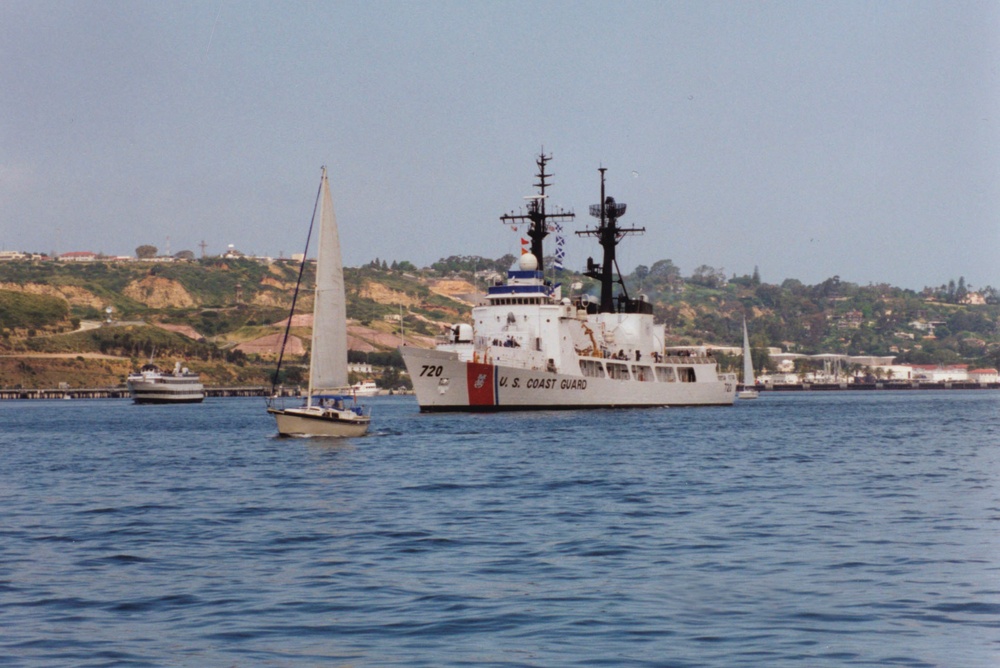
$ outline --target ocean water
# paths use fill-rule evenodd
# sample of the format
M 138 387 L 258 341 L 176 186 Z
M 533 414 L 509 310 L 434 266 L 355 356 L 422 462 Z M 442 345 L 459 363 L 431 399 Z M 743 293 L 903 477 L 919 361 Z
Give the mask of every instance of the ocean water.
M 373 435 L 357 440 L 279 439 L 261 399 L 211 399 L 197 406 L 136 406 L 124 400 L 0 402 L 0 666 L 909 666 L 994 667 L 1000 665 L 1000 392 L 771 393 L 728 409 L 673 409 L 480 415 L 421 415 L 410 397 L 375 398 Z

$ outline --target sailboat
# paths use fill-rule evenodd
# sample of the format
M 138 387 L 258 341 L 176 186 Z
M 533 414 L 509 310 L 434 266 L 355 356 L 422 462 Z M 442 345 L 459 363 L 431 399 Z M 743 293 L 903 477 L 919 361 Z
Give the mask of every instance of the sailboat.
M 753 399 L 758 398 L 759 393 L 755 388 L 755 383 L 751 353 L 745 317 L 744 316 L 743 323 L 743 389 L 737 393 L 738 398 L 743 399 Z
M 370 423 L 370 409 L 357 404 L 351 396 L 348 380 L 347 354 L 346 304 L 341 253 L 336 220 L 326 170 L 323 166 L 320 186 L 296 288 L 275 375 L 267 411 L 275 416 L 279 435 L 294 436 L 357 437 L 367 433 Z M 320 223 L 316 271 L 316 282 L 308 389 L 303 406 L 288 408 L 280 406 L 275 390 L 301 282 L 317 208 Z

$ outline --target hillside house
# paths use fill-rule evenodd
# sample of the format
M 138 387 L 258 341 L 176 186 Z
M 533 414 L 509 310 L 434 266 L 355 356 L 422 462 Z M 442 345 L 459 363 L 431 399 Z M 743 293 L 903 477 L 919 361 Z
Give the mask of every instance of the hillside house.
M 98 260 L 99 256 L 95 253 L 87 251 L 75 251 L 61 254 L 57 257 L 59 261 L 70 262 L 92 262 Z

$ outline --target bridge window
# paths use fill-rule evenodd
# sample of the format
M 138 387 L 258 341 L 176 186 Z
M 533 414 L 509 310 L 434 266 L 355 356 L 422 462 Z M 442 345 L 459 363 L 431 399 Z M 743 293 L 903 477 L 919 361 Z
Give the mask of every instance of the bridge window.
M 673 367 L 656 367 L 656 375 L 659 382 L 676 382 L 676 377 L 675 372 Z
M 629 380 L 630 378 L 628 368 L 626 364 L 611 362 L 607 362 L 607 372 L 609 378 L 617 380 Z
M 643 365 L 632 365 L 632 371 L 633 377 L 640 382 L 654 382 L 654 375 L 651 367 Z
M 598 378 L 604 378 L 605 374 L 603 365 L 600 361 L 594 360 L 580 360 L 580 366 L 581 372 L 585 377 Z

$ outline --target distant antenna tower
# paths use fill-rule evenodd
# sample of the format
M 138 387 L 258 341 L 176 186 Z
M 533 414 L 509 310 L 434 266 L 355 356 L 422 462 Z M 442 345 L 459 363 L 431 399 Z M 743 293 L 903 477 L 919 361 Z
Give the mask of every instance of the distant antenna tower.
M 202 240 L 199 245 L 201 250 L 201 256 L 203 260 L 206 256 L 205 251 L 207 246 L 206 241 Z

